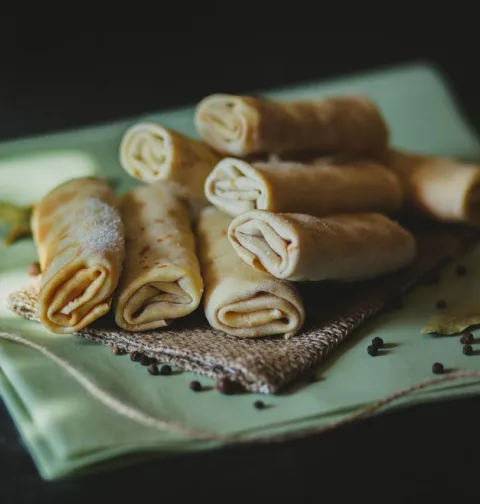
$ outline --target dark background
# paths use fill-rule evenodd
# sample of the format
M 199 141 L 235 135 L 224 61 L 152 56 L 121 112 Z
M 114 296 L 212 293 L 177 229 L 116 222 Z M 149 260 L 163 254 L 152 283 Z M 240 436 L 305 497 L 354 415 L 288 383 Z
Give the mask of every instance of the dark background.
M 409 25 L 398 31 L 325 30 L 322 22 L 310 29 L 292 22 L 281 27 L 271 20 L 268 24 L 251 14 L 248 24 L 232 25 L 202 4 L 202 13 L 179 6 L 179 16 L 165 16 L 161 21 L 162 29 L 150 32 L 101 30 L 76 18 L 77 11 L 56 14 L 70 22 L 36 22 L 35 16 L 2 15 L 0 25 L 1 68 L 0 73 L 0 140 L 106 121 L 196 101 L 211 92 L 246 92 L 305 80 L 336 77 L 340 75 L 415 60 L 428 60 L 445 71 L 472 123 L 480 125 L 480 103 L 476 65 L 478 44 L 474 37 L 454 36 L 445 30 L 411 33 Z M 479 399 L 472 399 L 419 407 L 395 414 L 384 415 L 330 433 L 280 445 L 232 449 L 144 464 L 120 472 L 51 484 L 41 481 L 6 412 L 0 406 L 0 503 L 71 503 L 111 499 L 117 502 L 173 498 L 179 502 L 222 501 L 315 502 L 344 502 L 348 499 L 390 502 L 422 502 L 435 496 L 436 502 L 478 502 L 478 439 Z M 147 9 L 142 13 L 147 20 L 154 15 Z M 88 11 L 93 19 L 98 12 Z
M 221 17 L 183 13 L 179 21 L 173 13 L 163 21 L 168 30 L 146 32 L 138 31 L 108 31 L 68 24 L 63 28 L 42 23 L 20 22 L 16 19 L 2 18 L 4 29 L 0 31 L 1 64 L 0 75 L 0 139 L 125 117 L 163 108 L 196 102 L 207 94 L 215 92 L 247 92 L 311 79 L 328 78 L 359 71 L 415 60 L 434 61 L 452 77 L 463 101 L 468 101 L 472 117 L 480 115 L 480 101 L 476 79 L 477 43 L 474 36 L 446 34 L 445 29 L 421 34 L 415 31 L 327 30 L 320 28 L 301 31 L 295 23 L 283 24 L 287 27 L 265 29 L 263 18 L 247 22 L 239 20 L 229 29 L 219 29 Z M 143 13 L 148 18 L 150 11 Z

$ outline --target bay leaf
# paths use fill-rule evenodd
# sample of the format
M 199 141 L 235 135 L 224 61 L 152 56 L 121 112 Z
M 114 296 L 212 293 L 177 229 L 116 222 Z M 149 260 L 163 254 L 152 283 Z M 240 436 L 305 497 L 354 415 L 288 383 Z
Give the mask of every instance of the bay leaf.
M 443 334 L 447 335 L 454 334 L 458 334 L 473 326 L 480 325 L 480 301 L 476 301 L 467 305 L 447 307 L 440 313 L 434 315 L 421 330 L 421 334 Z

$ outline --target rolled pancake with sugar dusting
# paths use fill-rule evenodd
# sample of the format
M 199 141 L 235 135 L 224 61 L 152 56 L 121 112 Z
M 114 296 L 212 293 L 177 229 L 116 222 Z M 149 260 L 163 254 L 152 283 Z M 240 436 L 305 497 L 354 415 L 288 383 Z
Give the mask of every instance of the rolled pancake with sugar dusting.
M 131 126 L 125 133 L 120 144 L 120 162 L 124 169 L 133 177 L 146 183 L 168 185 L 170 190 L 175 192 L 179 196 L 195 203 L 205 203 L 204 188 L 205 179 L 216 163 L 220 160 L 220 156 L 207 145 L 158 124 L 144 122 Z
M 386 122 L 376 105 L 364 95 L 349 95 L 307 100 L 281 101 L 250 97 L 221 94 L 214 94 L 205 98 L 198 104 L 195 115 L 195 124 L 198 132 L 205 142 L 223 154 L 241 157 L 262 154 L 277 154 L 307 152 L 315 152 L 319 154 L 342 154 L 354 156 L 374 156 L 384 151 L 388 144 L 389 132 Z
M 174 320 L 188 315 L 199 306 L 203 290 L 203 283 L 195 250 L 195 241 L 187 205 L 166 190 L 153 186 L 139 186 L 123 196 L 120 204 L 122 218 L 125 226 L 126 246 L 126 258 L 115 301 L 115 320 L 118 325 L 128 331 L 143 331 L 164 327 Z
M 219 209 L 233 216 L 255 209 L 286 213 L 303 213 L 319 217 L 340 213 L 376 212 L 389 214 L 399 211 L 403 203 L 403 192 L 399 181 L 395 174 L 382 165 L 373 162 L 360 160 L 347 163 L 337 163 L 324 159 L 315 159 L 308 163 L 274 160 L 267 162 L 248 162 L 234 158 L 224 158 L 215 167 L 207 178 L 205 185 L 205 193 L 208 200 Z
M 265 211 L 251 211 L 242 214 L 234 219 L 229 226 L 228 237 L 234 249 L 244 262 L 261 271 L 266 271 L 278 278 L 294 281 L 355 281 L 369 279 L 398 270 L 410 264 L 415 257 L 415 240 L 412 234 L 387 217 L 377 213 L 359 214 L 347 214 L 321 218 L 300 214 L 276 214 Z
M 465 224 L 476 227 L 480 227 L 480 165 L 463 163 L 451 158 L 428 156 L 391 149 L 387 155 L 387 165 L 395 172 L 404 188 L 405 196 L 405 207 L 408 212 L 424 216 L 439 221 Z
M 73 333 L 87 326 L 110 310 L 113 293 L 120 276 L 125 253 L 123 225 L 119 214 L 115 206 L 115 197 L 106 182 L 94 177 L 84 177 L 65 182 L 49 193 L 35 206 L 32 216 L 32 229 L 39 256 L 42 273 L 37 309 L 39 318 L 42 324 L 55 333 Z
M 238 256 L 228 240 L 227 231 L 232 218 L 212 207 L 206 207 L 200 214 L 197 224 L 197 231 L 199 255 L 205 285 L 204 306 L 206 318 L 213 328 L 234 336 L 247 338 L 260 337 L 271 335 L 283 335 L 287 338 L 294 336 L 301 328 L 305 319 L 304 307 L 298 292 L 292 283 L 274 278 L 269 274 L 255 269 L 244 263 Z

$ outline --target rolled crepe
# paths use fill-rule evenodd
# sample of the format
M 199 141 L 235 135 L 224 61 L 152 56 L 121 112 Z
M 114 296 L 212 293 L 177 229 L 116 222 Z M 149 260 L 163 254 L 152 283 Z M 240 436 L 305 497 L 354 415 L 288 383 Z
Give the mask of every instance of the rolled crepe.
M 452 159 L 418 155 L 391 149 L 388 154 L 388 164 L 396 173 L 404 188 L 407 210 L 439 221 L 464 223 L 476 227 L 480 226 L 480 166 L 462 163 Z
M 70 180 L 62 184 L 47 195 L 35 206 L 32 216 L 32 229 L 39 255 L 42 275 L 37 308 L 39 318 L 43 325 L 55 333 L 72 333 L 84 328 L 95 320 L 109 311 L 111 305 L 112 295 L 120 277 L 124 255 L 124 234 L 122 222 L 115 206 L 115 198 L 107 183 L 95 177 L 87 177 Z
M 216 94 L 207 97 L 198 104 L 195 115 L 195 124 L 198 132 L 204 141 L 223 154 L 242 157 L 254 154 L 299 152 L 338 153 L 354 155 L 373 155 L 383 152 L 389 141 L 389 132 L 386 123 L 376 106 L 366 97 L 354 95 L 321 99 L 285 102 L 242 96 Z
M 199 243 L 199 254 L 205 286 L 204 307 L 207 320 L 213 328 L 234 336 L 248 338 L 282 334 L 288 339 L 298 332 L 304 323 L 305 315 L 302 301 L 297 291 L 291 283 L 276 279 L 269 274 L 257 270 L 242 262 L 232 247 L 226 234 L 231 220 L 228 216 L 212 207 L 207 207 L 200 214 L 197 224 L 197 232 Z
M 168 182 L 170 189 L 174 190 L 178 195 L 189 200 L 200 201 L 205 201 L 204 192 L 204 185 L 206 177 L 220 157 L 208 146 L 172 130 L 153 123 L 141 123 L 133 126 L 126 131 L 122 139 L 120 149 L 120 162 L 124 169 L 133 177 L 144 182 L 151 184 Z
M 201 299 L 203 287 L 199 264 L 195 252 L 195 239 L 190 224 L 189 212 L 185 204 L 167 191 L 156 186 L 139 186 L 123 196 L 121 203 L 121 212 L 125 227 L 126 245 L 126 258 L 122 276 L 117 292 L 115 307 L 115 320 L 118 325 L 128 331 L 144 331 L 166 326 L 173 320 L 187 315 L 197 308 Z
M 247 264 L 261 271 L 266 271 L 278 278 L 294 281 L 357 281 L 375 277 L 398 270 L 410 264 L 415 256 L 415 240 L 412 234 L 396 223 L 385 216 L 376 213 L 339 215 L 323 218 L 318 218 L 302 214 L 276 214 L 265 211 L 250 211 L 236 217 L 229 226 L 228 237 L 239 257 Z
M 395 174 L 383 166 L 367 161 L 359 161 L 349 164 L 334 164 L 319 159 L 309 164 L 282 161 L 249 163 L 235 158 L 224 158 L 216 166 L 206 180 L 205 193 L 208 200 L 218 208 L 233 216 L 255 209 L 289 213 L 304 213 L 320 217 L 337 213 L 369 212 L 390 213 L 398 212 L 403 203 L 403 195 L 401 186 Z

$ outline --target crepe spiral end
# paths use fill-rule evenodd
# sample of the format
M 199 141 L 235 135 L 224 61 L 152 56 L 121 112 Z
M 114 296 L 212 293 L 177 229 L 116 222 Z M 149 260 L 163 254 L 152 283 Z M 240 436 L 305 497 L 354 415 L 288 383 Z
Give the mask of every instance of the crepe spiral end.
M 159 125 L 151 123 L 141 123 L 131 127 L 125 132 L 120 145 L 120 162 L 123 168 L 134 178 L 149 183 L 155 182 L 167 178 L 167 174 L 171 156 L 171 135 L 169 131 Z
M 258 121 L 258 114 L 254 108 L 249 106 L 249 100 L 244 98 L 231 95 L 218 94 L 205 97 L 198 105 L 195 114 L 195 125 L 198 133 L 205 142 L 220 153 L 241 157 L 250 153 L 253 132 Z

